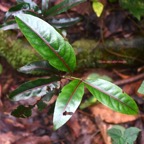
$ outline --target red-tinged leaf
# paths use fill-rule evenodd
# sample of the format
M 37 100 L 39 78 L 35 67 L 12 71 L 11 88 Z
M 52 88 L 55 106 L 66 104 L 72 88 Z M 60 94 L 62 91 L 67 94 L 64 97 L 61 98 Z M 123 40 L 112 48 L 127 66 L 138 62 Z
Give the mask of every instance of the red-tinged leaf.
M 97 80 L 85 80 L 84 82 L 88 90 L 90 91 L 92 95 L 96 97 L 98 101 L 99 101 L 103 104 L 116 111 L 122 113 L 131 115 L 138 114 L 138 108 L 134 100 L 129 96 L 125 93 L 121 91 L 123 90 L 114 84 L 105 80 L 99 79 L 95 79 Z
M 64 124 L 70 119 L 72 115 L 76 110 L 80 104 L 82 99 L 82 97 L 84 93 L 84 83 L 82 81 L 78 80 L 73 80 L 73 81 L 66 85 L 62 90 L 62 91 L 58 97 L 56 103 L 54 113 L 53 124 L 54 122 L 54 129 L 58 129 L 59 128 Z

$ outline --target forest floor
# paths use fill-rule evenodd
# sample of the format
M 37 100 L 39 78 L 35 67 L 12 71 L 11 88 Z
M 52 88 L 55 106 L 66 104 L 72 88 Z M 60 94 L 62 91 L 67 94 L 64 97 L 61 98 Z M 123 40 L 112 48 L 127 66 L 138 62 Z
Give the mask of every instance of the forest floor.
M 138 105 L 140 111 L 140 115 L 132 116 L 118 113 L 106 107 L 98 102 L 84 109 L 78 109 L 72 117 L 66 124 L 56 131 L 53 130 L 52 118 L 54 118 L 50 112 L 50 107 L 40 112 L 35 108 L 33 109 L 33 113 L 31 117 L 23 119 L 24 118 L 16 118 L 11 115 L 11 111 L 19 105 L 26 102 L 13 102 L 8 99 L 8 94 L 13 90 L 20 84 L 28 80 L 32 79 L 32 77 L 20 73 L 16 70 L 7 62 L 5 58 L 0 57 L 0 63 L 4 69 L 0 75 L 0 144 L 111 144 L 111 140 L 106 131 L 114 125 L 120 125 L 126 128 L 132 127 L 136 127 L 141 130 L 135 143 L 136 144 L 144 144 L 144 95 L 139 94 L 137 91 L 144 78 L 142 75 L 144 70 L 144 65 L 137 66 L 131 67 L 120 67 L 100 68 L 102 67 L 94 68 L 87 68 L 82 71 L 76 73 L 78 76 L 80 72 L 81 77 L 85 77 L 92 73 L 108 76 L 117 84 L 128 94 L 135 100 Z M 135 36 L 135 33 L 139 32 L 139 30 L 135 24 L 131 21 L 127 19 L 127 12 L 121 10 L 112 12 L 110 16 L 104 15 L 105 20 L 103 24 L 103 36 L 106 40 L 110 38 L 117 39 L 126 38 Z M 101 32 L 100 25 L 102 24 L 96 16 L 91 7 L 90 2 L 87 2 L 81 6 L 74 8 L 73 7 L 73 11 L 86 17 L 88 19 L 80 24 L 78 24 L 67 30 L 70 41 L 74 41 L 84 36 L 87 38 L 101 38 Z M 15 0 L 0 0 L 0 24 L 2 24 L 5 12 L 13 5 L 15 4 Z M 82 103 L 91 95 L 88 93 L 86 93 L 82 102 Z M 110 4 L 107 4 L 107 11 L 109 8 Z M 134 19 L 136 24 L 140 23 Z

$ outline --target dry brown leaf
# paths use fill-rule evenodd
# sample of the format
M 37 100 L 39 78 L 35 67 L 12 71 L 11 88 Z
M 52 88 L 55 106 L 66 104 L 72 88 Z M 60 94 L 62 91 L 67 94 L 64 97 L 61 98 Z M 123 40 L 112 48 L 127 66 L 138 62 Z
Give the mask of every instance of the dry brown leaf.
M 98 105 L 95 105 L 89 108 L 91 112 L 95 117 L 100 116 L 101 119 L 106 122 L 111 123 L 117 124 L 119 123 L 123 123 L 135 120 L 139 117 L 137 116 L 123 114 L 116 112 L 101 104 L 96 104 Z

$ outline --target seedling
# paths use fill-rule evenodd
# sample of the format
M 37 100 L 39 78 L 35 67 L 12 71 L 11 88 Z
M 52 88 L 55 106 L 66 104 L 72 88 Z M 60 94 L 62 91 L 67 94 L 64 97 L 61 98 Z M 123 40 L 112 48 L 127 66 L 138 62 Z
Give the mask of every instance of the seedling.
M 97 78 L 87 79 L 83 79 L 78 77 L 74 77 L 73 73 L 75 69 L 76 65 L 76 57 L 73 49 L 69 42 L 64 39 L 52 26 L 43 20 L 37 17 L 27 14 L 15 14 L 15 20 L 19 28 L 29 42 L 36 51 L 43 57 L 44 61 L 35 62 L 27 65 L 19 69 L 20 72 L 27 73 L 40 72 L 45 74 L 49 77 L 41 78 L 31 81 L 25 83 L 20 86 L 9 95 L 9 98 L 14 101 L 24 100 L 28 99 L 32 97 L 39 97 L 40 99 L 36 104 L 27 106 L 20 106 L 11 113 L 18 117 L 26 117 L 30 116 L 32 108 L 37 104 L 40 110 L 45 106 L 45 101 L 49 101 L 53 95 L 58 95 L 55 105 L 53 119 L 54 129 L 58 129 L 68 121 L 75 112 L 79 106 L 82 100 L 84 93 L 84 88 L 88 89 L 91 94 L 101 103 L 116 111 L 127 114 L 132 115 L 138 114 L 138 108 L 134 100 L 129 96 L 121 90 L 122 89 L 110 82 L 102 79 Z M 61 82 L 64 78 L 68 83 L 65 84 L 65 86 L 61 85 Z
M 135 127 L 131 127 L 126 129 L 123 127 L 119 125 L 116 125 L 114 126 L 110 129 L 108 131 L 108 136 L 109 134 L 112 139 L 112 144 L 134 144 L 134 140 L 135 141 L 137 137 L 139 132 L 140 132 L 140 129 L 139 129 Z

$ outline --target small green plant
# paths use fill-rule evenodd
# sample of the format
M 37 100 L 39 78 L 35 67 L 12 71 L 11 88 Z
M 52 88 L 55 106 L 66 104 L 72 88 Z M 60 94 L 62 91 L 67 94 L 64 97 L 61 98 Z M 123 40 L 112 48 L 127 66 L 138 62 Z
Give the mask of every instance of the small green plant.
M 54 6 L 50 7 L 49 4 L 49 0 L 42 0 L 41 3 L 41 7 L 38 6 L 34 1 L 30 0 L 16 0 L 17 4 L 16 6 L 11 7 L 5 15 L 4 22 L 4 24 L 0 26 L 0 29 L 4 30 L 13 29 L 17 29 L 17 25 L 15 20 L 13 17 L 14 14 L 23 13 L 29 14 L 40 18 L 49 23 L 57 28 L 69 27 L 70 26 L 79 22 L 82 18 L 81 16 L 71 17 L 60 18 L 56 17 L 58 15 L 64 12 L 65 12 L 75 6 L 81 3 L 87 1 L 85 0 L 79 0 L 75 1 L 69 0 L 64 0 L 60 3 Z
M 122 8 L 127 10 L 135 17 L 139 20 L 140 20 L 143 15 L 144 17 L 144 1 L 142 0 L 119 0 L 119 2 Z
M 107 131 L 109 136 L 112 138 L 112 144 L 134 144 L 134 140 L 135 141 L 137 137 L 139 132 L 140 132 L 140 129 L 139 129 L 135 127 L 131 127 L 126 129 L 123 127 L 119 125 L 116 125 L 114 126 L 110 129 Z
M 31 109 L 37 105 L 40 110 L 46 107 L 45 101 L 49 101 L 53 95 L 58 95 L 55 105 L 54 110 L 54 114 L 53 119 L 54 129 L 58 129 L 68 121 L 79 106 L 82 100 L 84 93 L 84 88 L 87 88 L 89 91 L 98 101 L 112 109 L 119 112 L 131 115 L 134 115 L 138 113 L 138 108 L 134 100 L 121 90 L 122 89 L 110 82 L 102 79 L 96 78 L 81 79 L 77 77 L 72 76 L 76 66 L 76 57 L 73 49 L 69 42 L 64 39 L 52 26 L 43 20 L 37 17 L 27 14 L 16 14 L 15 19 L 21 31 L 29 42 L 33 47 L 44 59 L 44 61 L 34 62 L 30 64 L 24 66 L 19 69 L 20 72 L 27 73 L 31 73 L 38 72 L 42 73 L 47 74 L 48 77 L 38 79 L 24 83 L 15 90 L 10 93 L 9 98 L 14 101 L 24 100 L 28 99 L 32 97 L 38 97 L 40 98 L 35 104 L 27 106 L 20 105 L 17 109 L 12 112 L 12 115 L 19 117 L 29 117 L 31 114 Z M 63 79 L 67 80 L 65 84 L 61 83 Z

